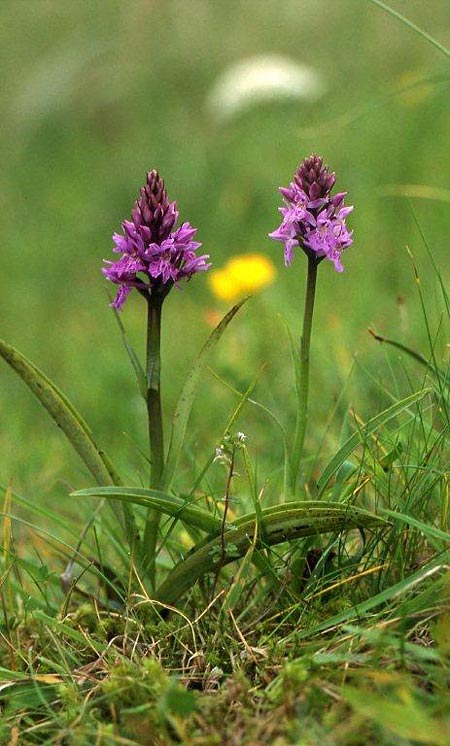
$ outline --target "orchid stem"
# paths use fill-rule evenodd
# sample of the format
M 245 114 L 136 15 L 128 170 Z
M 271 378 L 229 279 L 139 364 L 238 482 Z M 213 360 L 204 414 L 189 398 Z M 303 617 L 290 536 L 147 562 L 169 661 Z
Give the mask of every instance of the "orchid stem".
M 309 374 L 310 345 L 314 306 L 318 262 L 316 257 L 308 255 L 308 269 L 302 333 L 301 337 L 299 355 L 299 381 L 297 387 L 298 404 L 296 426 L 291 463 L 291 471 L 292 491 L 295 498 L 297 483 L 303 452 L 308 416 Z
M 160 352 L 161 340 L 161 316 L 164 297 L 154 293 L 148 299 L 147 352 L 146 364 L 147 386 L 147 403 L 148 425 L 150 452 L 150 487 L 159 490 L 162 486 L 162 478 L 164 467 L 164 446 L 160 381 L 161 373 L 161 356 Z M 148 509 L 144 533 L 143 550 L 143 566 L 148 572 L 152 589 L 155 589 L 156 563 L 156 550 L 160 517 L 160 513 L 153 509 Z

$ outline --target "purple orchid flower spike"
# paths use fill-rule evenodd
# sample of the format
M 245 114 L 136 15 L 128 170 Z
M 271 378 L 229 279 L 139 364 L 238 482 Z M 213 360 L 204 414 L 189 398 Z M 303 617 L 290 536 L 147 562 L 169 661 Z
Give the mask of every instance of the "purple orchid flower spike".
M 280 191 L 284 198 L 284 206 L 278 209 L 284 218 L 278 229 L 269 234 L 272 239 L 281 241 L 284 245 L 285 265 L 289 266 L 292 261 L 295 247 L 299 247 L 310 257 L 315 258 L 318 264 L 324 258 L 332 261 L 337 271 L 342 273 L 341 252 L 351 245 L 353 232 L 348 230 L 346 224 L 346 217 L 353 210 L 353 206 L 344 207 L 345 192 L 341 192 L 331 197 L 330 193 L 336 182 L 336 175 L 330 172 L 320 156 L 312 155 L 302 162 L 294 175 L 294 179 L 288 188 L 281 187 Z
M 122 224 L 122 233 L 113 234 L 114 252 L 121 254 L 120 260 L 114 262 L 105 260 L 106 267 L 101 270 L 106 278 L 119 286 L 116 297 L 111 305 L 118 310 L 122 309 L 127 297 L 133 288 L 137 288 L 142 294 L 149 296 L 156 294 L 165 296 L 173 285 L 177 285 L 182 278 L 190 279 L 195 273 L 209 269 L 208 255 L 196 255 L 201 243 L 193 240 L 197 231 L 187 221 L 174 230 L 179 215 L 176 202 L 169 202 L 163 183 L 157 171 L 153 170 L 147 174 L 147 180 L 132 211 L 131 220 L 125 220 Z

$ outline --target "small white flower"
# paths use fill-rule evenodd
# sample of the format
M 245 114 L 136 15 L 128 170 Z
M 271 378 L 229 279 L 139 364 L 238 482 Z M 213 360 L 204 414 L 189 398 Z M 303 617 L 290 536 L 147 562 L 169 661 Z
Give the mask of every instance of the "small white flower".
M 215 455 L 213 461 L 214 463 L 218 461 L 222 461 L 226 456 L 226 454 L 223 448 L 219 446 L 216 446 L 214 450 Z

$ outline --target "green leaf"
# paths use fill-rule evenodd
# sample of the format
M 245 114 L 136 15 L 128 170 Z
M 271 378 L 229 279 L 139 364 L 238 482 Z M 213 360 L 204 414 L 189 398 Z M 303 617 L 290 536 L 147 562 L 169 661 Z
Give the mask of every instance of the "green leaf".
M 445 386 L 450 386 L 450 380 L 448 380 L 444 370 L 439 368 L 420 354 L 411 348 L 395 340 L 389 339 L 377 334 L 374 330 L 369 328 L 369 332 L 376 341 L 392 346 L 408 355 L 428 371 L 431 372 L 440 383 Z
M 381 508 L 382 513 L 392 519 L 395 519 L 417 529 L 430 539 L 435 539 L 439 542 L 436 548 L 441 549 L 440 542 L 450 543 L 450 533 L 443 531 L 437 527 L 426 524 L 419 520 L 411 516 L 395 511 L 389 509 Z
M 364 718 L 375 722 L 385 730 L 392 733 L 404 742 L 440 746 L 447 746 L 450 742 L 450 725 L 443 718 L 439 719 L 432 717 L 425 708 L 424 704 L 405 681 L 392 675 L 391 684 L 388 690 L 380 694 L 370 688 L 343 686 L 342 695 L 357 713 Z M 372 677 L 377 682 L 376 672 Z
M 261 526 L 255 512 L 235 520 L 233 525 L 228 527 L 223 536 L 209 537 L 191 550 L 190 554 L 173 569 L 157 591 L 157 598 L 164 603 L 173 604 L 204 574 L 219 571 L 223 566 L 244 556 L 252 545 L 257 549 L 308 536 L 313 536 L 324 533 L 345 531 L 356 528 L 369 528 L 385 526 L 387 522 L 366 511 L 337 503 L 328 503 L 317 501 L 289 502 L 282 505 L 266 508 L 261 511 L 263 519 Z M 222 552 L 222 541 L 233 551 Z
M 99 655 L 108 649 L 108 645 L 83 633 L 61 620 L 50 616 L 44 612 L 37 609 L 33 611 L 33 618 L 41 622 L 52 631 L 59 634 L 64 637 L 69 639 L 85 647 L 87 642 L 93 650 Z
M 89 427 L 68 399 L 39 369 L 15 348 L 0 340 L 0 354 L 22 379 L 39 400 L 55 422 L 62 430 L 98 484 L 110 484 L 121 482 L 106 456 L 97 446 L 94 441 Z
M 251 405 L 257 408 L 269 417 L 271 421 L 275 424 L 278 429 L 282 439 L 284 454 L 284 491 L 286 495 L 291 493 L 290 479 L 289 448 L 289 440 L 283 426 L 280 421 L 273 412 L 256 400 L 248 397 L 247 401 Z M 247 396 L 247 391 L 243 394 L 222 378 L 214 371 L 210 371 L 213 376 L 217 380 L 235 396 L 242 400 L 242 398 Z M 227 427 L 230 427 L 232 423 L 229 422 Z
M 182 499 L 157 490 L 141 488 L 123 487 L 101 487 L 81 490 L 72 493 L 71 497 L 93 497 L 112 498 L 121 502 L 141 505 L 150 509 L 155 509 L 174 518 L 179 519 L 182 523 L 208 533 L 218 533 L 223 523 L 220 519 Z
M 114 313 L 121 333 L 122 339 L 124 345 L 135 374 L 137 384 L 140 392 L 145 402 L 147 399 L 147 384 L 146 375 L 137 354 L 129 341 L 125 328 L 118 311 L 114 308 Z
M 30 361 L 20 352 L 0 339 L 0 354 L 15 372 L 21 377 L 24 382 L 35 395 L 54 421 L 61 429 L 98 484 L 103 485 L 121 484 L 121 480 L 107 455 L 96 445 L 88 425 L 65 395 Z M 123 506 L 123 515 L 119 510 L 119 506 L 112 502 L 111 507 L 120 525 L 124 528 L 130 544 L 134 541 L 137 532 L 134 520 L 127 506 Z
M 369 420 L 360 430 L 348 438 L 325 468 L 317 482 L 318 494 L 322 494 L 327 486 L 329 481 L 353 452 L 366 438 L 374 433 L 381 427 L 407 409 L 413 404 L 424 398 L 430 391 L 430 389 L 424 389 L 396 403 Z
M 296 630 L 292 635 L 296 641 L 314 637 L 319 634 L 355 619 L 360 621 L 364 616 L 378 607 L 385 606 L 391 601 L 400 597 L 407 597 L 411 590 L 431 576 L 445 569 L 449 558 L 448 553 L 441 556 L 438 560 L 434 560 L 424 565 L 417 571 L 404 579 L 362 602 L 333 616 L 318 624 L 301 630 Z M 434 598 L 438 591 L 433 590 Z M 284 639 L 289 640 L 291 635 Z M 398 606 L 396 612 L 398 613 Z
M 199 353 L 186 379 L 176 406 L 173 418 L 170 442 L 163 478 L 163 485 L 168 489 L 173 480 L 181 453 L 184 441 L 188 421 L 196 394 L 202 372 L 205 366 L 207 357 L 211 351 L 217 344 L 230 322 L 248 298 L 247 296 L 234 306 L 225 316 L 213 331 Z
M 163 711 L 161 712 L 185 717 L 197 709 L 197 701 L 195 693 L 187 690 L 179 684 L 176 680 L 172 680 L 158 703 L 158 707 Z

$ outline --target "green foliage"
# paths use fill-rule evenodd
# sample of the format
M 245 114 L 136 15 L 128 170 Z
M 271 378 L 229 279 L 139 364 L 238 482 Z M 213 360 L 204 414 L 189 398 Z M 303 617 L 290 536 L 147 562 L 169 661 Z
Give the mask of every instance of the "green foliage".
M 229 4 L 169 2 L 124 4 L 73 3 L 57 10 L 44 3 L 30 13 L 28 4 L 5 0 L 1 7 L 5 85 L 0 96 L 8 147 L 3 149 L 3 318 L 6 338 L 19 340 L 28 355 L 1 341 L 0 354 L 38 398 L 83 463 L 84 473 L 7 371 L 0 390 L 3 498 L 0 567 L 0 744 L 113 745 L 117 744 L 331 746 L 442 744 L 449 742 L 448 697 L 450 661 L 448 435 L 449 427 L 448 300 L 445 256 L 449 197 L 446 189 L 448 78 L 442 34 L 446 12 L 440 4 L 407 7 L 408 19 L 382 2 L 313 3 L 302 11 L 298 3 L 251 0 Z M 139 387 L 135 396 L 98 271 L 113 229 L 128 212 L 145 169 L 158 166 L 194 224 L 215 266 L 237 251 L 276 251 L 263 237 L 276 225 L 277 188 L 310 150 L 319 151 L 342 178 L 354 204 L 355 245 L 345 257 L 346 272 L 339 278 L 321 269 L 312 353 L 311 406 L 297 501 L 291 501 L 289 464 L 300 386 L 295 344 L 304 268 L 300 255 L 276 283 L 235 318 L 224 344 L 217 344 L 243 300 L 210 332 L 222 310 L 200 278 L 171 296 L 163 326 L 163 394 L 173 418 L 163 490 L 146 489 L 145 411 L 139 408 L 147 387 L 140 357 L 143 312 L 138 297 L 118 326 Z M 307 45 L 328 89 L 321 101 L 264 102 L 225 122 L 216 121 L 205 106 L 211 85 L 232 60 L 275 51 L 300 60 Z M 154 593 L 143 566 L 145 527 L 150 509 L 161 517 L 155 561 L 160 582 Z M 96 442 L 109 443 L 117 469 Z M 295 327 L 290 346 L 279 329 Z M 75 406 L 60 390 L 70 390 Z
M 56 423 L 62 430 L 95 479 L 100 484 L 113 483 L 119 479 L 112 471 L 106 456 L 95 444 L 88 426 L 64 394 L 32 363 L 22 354 L 4 341 L 0 339 L 0 353 L 3 358 L 23 380 Z
M 163 482 L 167 489 L 171 487 L 184 444 L 188 422 L 194 400 L 206 362 L 208 356 L 219 341 L 227 327 L 241 307 L 248 299 L 244 298 L 228 312 L 213 331 L 201 350 L 186 378 L 173 415 L 170 443 L 163 478 Z

